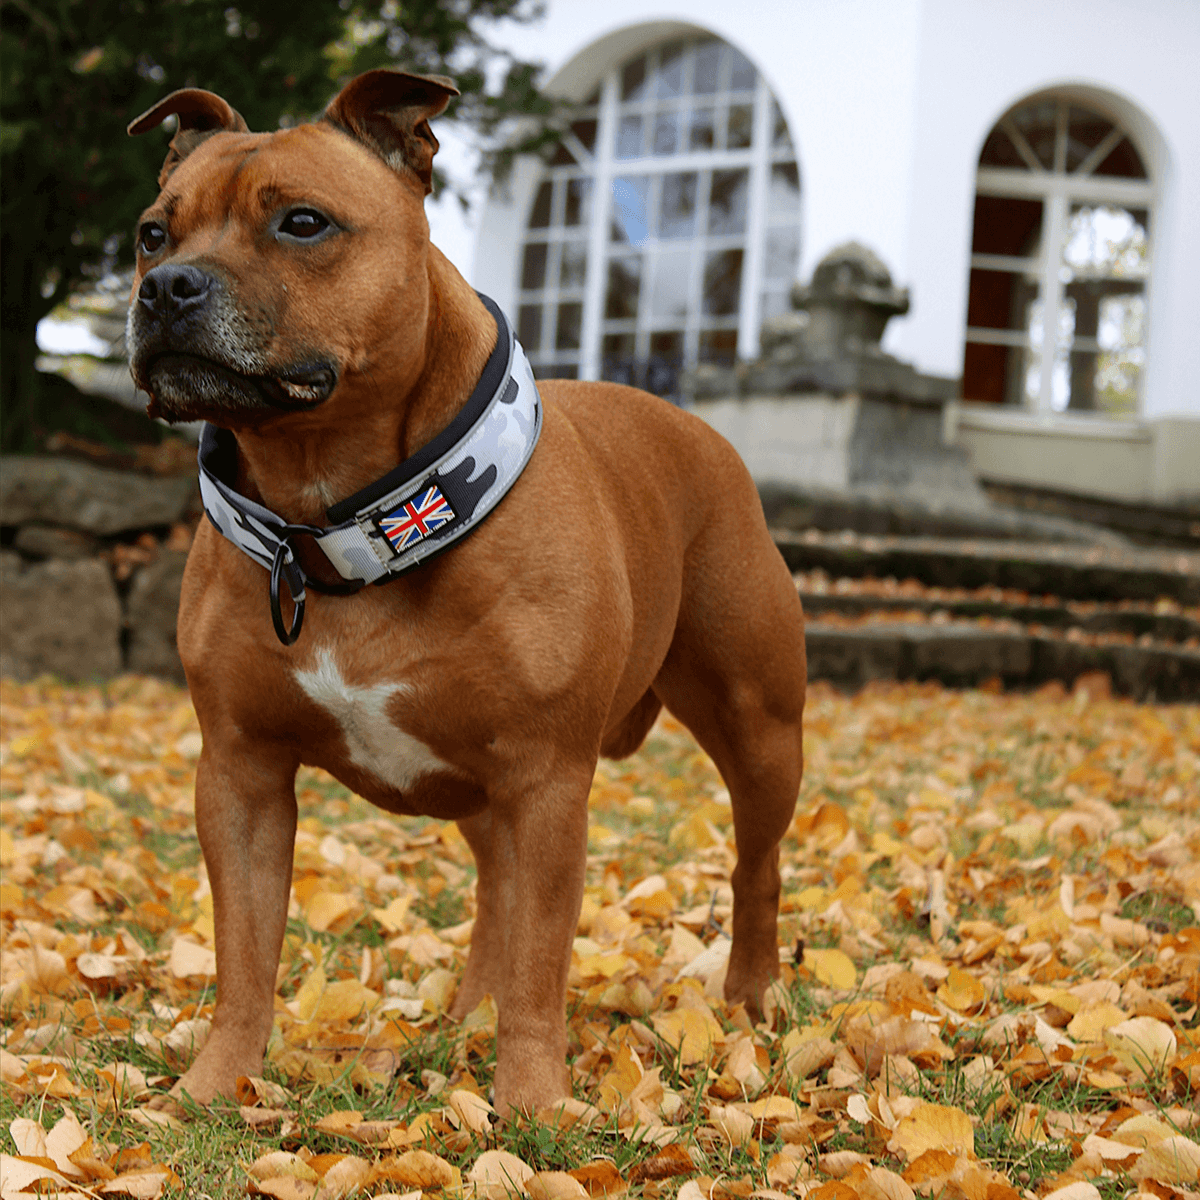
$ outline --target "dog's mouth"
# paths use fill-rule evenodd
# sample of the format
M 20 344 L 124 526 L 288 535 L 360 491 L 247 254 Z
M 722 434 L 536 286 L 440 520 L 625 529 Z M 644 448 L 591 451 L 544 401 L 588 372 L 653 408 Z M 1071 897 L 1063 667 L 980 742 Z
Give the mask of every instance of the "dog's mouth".
M 250 374 L 237 371 L 226 364 L 202 356 L 169 352 L 152 356 L 137 374 L 139 384 L 152 396 L 152 403 L 167 420 L 187 419 L 215 410 L 260 410 L 264 407 L 291 412 L 310 410 L 325 401 L 336 387 L 337 369 L 328 362 L 303 363 L 278 373 Z

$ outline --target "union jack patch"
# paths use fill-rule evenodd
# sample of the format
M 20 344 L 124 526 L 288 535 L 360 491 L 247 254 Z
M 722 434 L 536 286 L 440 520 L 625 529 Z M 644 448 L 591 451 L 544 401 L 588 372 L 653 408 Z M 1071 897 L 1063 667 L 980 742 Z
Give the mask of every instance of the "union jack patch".
M 456 514 L 437 486 L 430 486 L 423 494 L 402 502 L 397 508 L 378 518 L 379 528 L 397 553 L 405 551 L 438 529 L 455 519 Z

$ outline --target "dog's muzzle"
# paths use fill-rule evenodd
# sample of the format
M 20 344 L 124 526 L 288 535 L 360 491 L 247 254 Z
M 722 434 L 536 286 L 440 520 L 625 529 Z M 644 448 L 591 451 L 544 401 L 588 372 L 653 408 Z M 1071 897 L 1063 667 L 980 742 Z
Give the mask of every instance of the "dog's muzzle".
M 152 395 L 153 405 L 169 420 L 190 419 L 224 410 L 307 410 L 327 400 L 337 383 L 336 366 L 322 359 L 297 362 L 279 370 L 266 370 L 263 356 L 219 277 L 191 263 L 163 263 L 147 272 L 131 305 L 128 340 L 131 351 L 131 371 L 138 386 Z

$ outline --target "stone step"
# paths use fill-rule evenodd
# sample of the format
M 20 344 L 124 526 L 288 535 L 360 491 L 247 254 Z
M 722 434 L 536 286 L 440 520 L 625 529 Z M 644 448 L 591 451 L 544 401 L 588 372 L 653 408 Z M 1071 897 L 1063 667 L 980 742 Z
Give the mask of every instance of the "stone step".
M 1013 540 L 969 540 L 929 537 L 883 536 L 774 529 L 773 538 L 792 572 L 823 570 L 832 576 L 913 579 L 930 586 L 972 588 L 994 587 L 1018 589 L 1033 595 L 1049 595 L 1068 600 L 1110 601 L 1131 600 L 1154 602 L 1163 597 L 1186 605 L 1200 604 L 1200 551 L 1161 550 L 1105 545 L 1038 544 Z
M 909 624 L 896 622 L 845 627 L 815 619 L 806 624 L 809 679 L 826 680 L 841 688 L 855 690 L 874 680 L 936 680 L 951 686 L 976 686 L 995 679 L 1012 688 L 1033 688 L 1056 680 L 1068 686 L 1079 676 L 1094 672 L 1106 672 L 1116 692 L 1138 699 L 1162 702 L 1200 702 L 1200 651 L 1168 643 L 1089 643 L 1047 633 L 990 629 L 966 622 Z
M 1195 643 L 1191 648 L 1200 648 L 1200 618 L 1187 611 L 1161 611 L 1150 604 L 1069 602 L 1048 598 L 1023 602 L 998 599 L 952 598 L 815 591 L 809 590 L 802 576 L 796 580 L 807 617 L 818 620 L 825 616 L 841 616 L 852 619 L 874 614 L 919 613 L 975 620 L 982 618 L 1056 630 L 1075 629 L 1090 634 L 1112 634 L 1164 643 Z

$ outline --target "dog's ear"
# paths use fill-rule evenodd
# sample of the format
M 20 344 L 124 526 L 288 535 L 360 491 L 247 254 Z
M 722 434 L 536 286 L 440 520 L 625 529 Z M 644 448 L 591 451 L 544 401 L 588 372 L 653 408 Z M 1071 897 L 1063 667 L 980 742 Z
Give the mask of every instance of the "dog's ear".
M 160 189 L 181 162 L 204 140 L 218 132 L 249 132 L 249 128 L 240 114 L 218 95 L 201 89 L 189 88 L 174 91 L 128 125 L 127 132 L 132 137 L 155 128 L 170 115 L 177 114 L 179 123 L 158 178 Z
M 377 69 L 356 77 L 328 105 L 323 118 L 340 127 L 381 156 L 394 171 L 410 170 L 423 185 L 426 195 L 432 188 L 432 161 L 439 145 L 429 125 L 429 119 L 442 113 L 451 98 L 460 94 L 453 82 L 444 76 L 412 74 L 390 69 Z

